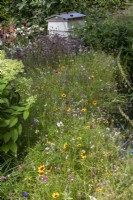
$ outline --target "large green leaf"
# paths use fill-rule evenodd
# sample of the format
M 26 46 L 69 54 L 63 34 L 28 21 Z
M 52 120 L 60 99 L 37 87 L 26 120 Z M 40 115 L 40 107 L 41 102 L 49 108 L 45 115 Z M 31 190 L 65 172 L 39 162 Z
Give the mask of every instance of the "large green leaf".
M 11 106 L 9 107 L 16 111 L 25 111 L 26 108 L 25 107 L 15 106 Z
M 0 127 L 2 128 L 3 127 L 7 127 L 9 125 L 10 121 L 11 120 L 0 119 Z
M 4 134 L 3 137 L 5 143 L 6 143 L 10 140 L 11 136 L 11 132 L 8 132 Z
M 16 125 L 18 121 L 18 118 L 16 117 L 12 117 L 9 121 L 9 126 L 10 128 Z
M 6 153 L 8 153 L 9 149 L 10 149 L 8 145 L 3 145 L 0 149 L 1 150 L 5 152 Z
M 11 137 L 14 142 L 16 142 L 18 138 L 18 133 L 17 129 L 13 129 L 11 132 Z
M 6 98 L 0 98 L 0 104 L 5 104 L 9 105 L 9 100 Z
M 29 115 L 29 111 L 27 110 L 23 113 L 23 117 L 25 121 L 27 119 Z
M 20 135 L 22 131 L 22 125 L 20 123 L 18 126 L 18 134 Z
M 8 83 L 1 83 L 0 81 L 0 92 L 2 93 L 5 88 L 6 88 L 7 84 Z
M 15 142 L 11 141 L 10 141 L 9 145 L 9 149 L 14 153 L 17 153 L 17 144 Z

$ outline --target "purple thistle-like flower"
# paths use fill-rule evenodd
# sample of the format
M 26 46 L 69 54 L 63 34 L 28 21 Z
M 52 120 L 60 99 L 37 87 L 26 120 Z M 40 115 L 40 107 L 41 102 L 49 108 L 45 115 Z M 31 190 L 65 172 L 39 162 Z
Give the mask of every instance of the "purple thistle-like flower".
M 0 38 L 3 38 L 3 34 L 0 34 Z
M 48 178 L 44 177 L 43 176 L 42 181 L 46 182 L 48 180 L 46 179 Z
M 27 192 L 23 192 L 22 196 L 24 197 L 28 197 L 28 193 Z

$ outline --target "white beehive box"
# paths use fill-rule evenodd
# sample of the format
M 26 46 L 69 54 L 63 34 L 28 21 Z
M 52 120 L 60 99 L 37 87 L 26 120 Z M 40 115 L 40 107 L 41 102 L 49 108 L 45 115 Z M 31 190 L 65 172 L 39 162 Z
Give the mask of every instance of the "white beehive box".
M 47 18 L 46 19 L 47 23 L 48 21 L 48 31 L 49 35 L 58 34 L 62 36 L 66 36 L 66 37 L 72 34 L 73 34 L 73 26 L 74 28 L 75 24 L 78 24 L 83 25 L 84 23 L 84 19 L 86 15 L 74 12 L 68 12 L 70 13 L 66 13 L 56 14 L 51 16 Z

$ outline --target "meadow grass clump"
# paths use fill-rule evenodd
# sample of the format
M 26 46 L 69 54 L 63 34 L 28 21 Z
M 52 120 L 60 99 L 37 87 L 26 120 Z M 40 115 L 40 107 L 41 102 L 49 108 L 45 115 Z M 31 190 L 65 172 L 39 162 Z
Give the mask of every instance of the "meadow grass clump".
M 112 123 L 113 121 L 109 115 L 119 107 L 124 101 L 124 97 L 118 94 L 116 75 L 118 71 L 118 67 L 116 62 L 113 57 L 101 52 L 95 52 L 91 50 L 88 52 L 78 51 L 72 57 L 69 49 L 69 55 L 66 61 L 64 57 L 52 65 L 41 62 L 38 66 L 35 64 L 36 69 L 34 70 L 32 57 L 29 56 L 29 61 L 25 61 L 25 69 L 28 69 L 18 81 L 16 80 L 18 90 L 21 96 L 25 99 L 30 96 L 34 96 L 36 100 L 30 111 L 30 115 L 27 121 L 23 127 L 23 133 L 18 141 L 19 147 L 18 163 L 15 168 L 9 169 L 3 165 L 2 168 L 3 173 L 1 177 L 1 197 L 4 199 L 20 199 L 27 198 L 35 200 L 40 199 L 50 200 L 56 198 L 61 200 L 64 199 L 83 200 L 96 199 L 105 200 L 116 199 L 131 200 L 132 192 L 132 187 L 130 179 L 132 172 L 131 157 L 130 153 L 123 153 L 121 143 L 117 142 L 122 136 L 120 130 L 113 127 Z M 24 86 L 24 80 L 28 80 Z M 40 55 L 38 50 L 36 56 Z M 29 65 L 31 62 L 31 66 L 28 70 Z M 25 157 L 25 150 L 27 154 Z
M 116 111 L 118 106 L 124 101 L 124 98 L 118 95 L 117 88 L 117 84 L 115 80 L 115 75 L 117 72 L 117 65 L 115 61 L 112 56 L 108 56 L 101 52 L 97 52 L 91 51 L 87 53 L 81 53 L 76 56 L 75 59 L 70 59 L 69 64 L 63 65 L 59 64 L 55 69 L 52 67 L 48 66 L 44 69 L 40 68 L 39 67 L 37 71 L 31 70 L 23 76 L 21 80 L 17 81 L 18 89 L 19 93 L 23 96 L 24 99 L 30 96 L 36 97 L 36 101 L 31 109 L 31 112 L 28 120 L 24 128 L 25 130 L 22 137 L 21 136 L 20 146 L 29 146 L 35 142 L 38 137 L 44 137 L 47 133 L 51 125 L 56 124 L 64 119 L 71 124 L 75 118 L 83 119 L 87 123 L 86 126 L 91 126 L 91 121 L 89 121 L 90 116 L 96 116 L 98 121 L 104 124 L 109 124 L 108 117 L 111 112 Z M 26 88 L 23 84 L 23 80 L 24 82 L 26 77 L 26 84 Z M 36 130 L 37 132 L 33 137 L 33 132 L 35 133 Z M 41 134 L 37 131 L 39 130 Z

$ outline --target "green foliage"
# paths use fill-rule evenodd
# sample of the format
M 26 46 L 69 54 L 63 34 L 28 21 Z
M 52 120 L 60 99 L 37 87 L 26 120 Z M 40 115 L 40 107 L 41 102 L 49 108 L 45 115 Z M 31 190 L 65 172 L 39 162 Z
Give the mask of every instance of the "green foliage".
M 133 23 L 132 19 L 122 20 L 108 19 L 104 20 L 100 20 L 97 18 L 93 18 L 93 22 L 90 17 L 83 28 L 81 30 L 79 27 L 79 32 L 78 32 L 83 41 L 85 42 L 87 46 L 93 47 L 95 49 L 100 49 L 107 53 L 108 54 L 113 54 L 116 58 L 119 52 L 122 52 L 119 56 L 121 65 L 124 66 L 124 73 L 122 73 L 122 77 L 123 76 L 125 72 L 126 76 L 129 76 L 127 78 L 130 83 L 132 88 L 133 88 L 133 45 L 132 47 L 133 41 Z M 125 82 L 125 80 L 123 83 L 123 78 L 118 78 L 117 81 L 118 83 L 118 87 L 119 91 L 123 93 L 128 95 L 128 102 L 131 102 L 128 104 L 129 106 L 132 101 L 132 91 Z M 119 70 L 118 74 L 122 72 L 120 71 Z M 128 108 L 128 107 L 126 109 L 130 110 Z M 118 68 L 121 69 L 123 68 Z
M 16 77 L 19 73 L 23 71 L 23 66 L 21 62 L 8 59 L 5 59 L 5 52 L 1 51 L 0 54 L 0 82 L 0 146 L 1 144 L 0 151 L 7 153 L 8 153 L 9 149 L 14 154 L 18 153 L 17 152 L 17 143 L 16 143 L 22 131 L 22 116 L 25 121 L 28 117 L 29 113 L 30 104 L 21 104 L 20 101 L 20 96 L 18 92 L 17 93 L 15 89 L 12 82 Z
M 6 20 L 8 20 L 6 19 L 10 17 L 10 12 L 9 14 L 8 9 L 10 5 L 10 0 L 1 0 L 0 3 L 0 22 Z
M 56 13 L 67 12 L 74 10 L 79 12 L 83 12 L 87 13 L 91 11 L 89 10 L 96 10 L 100 8 L 103 8 L 104 10 L 109 9 L 115 9 L 116 6 L 122 7 L 125 3 L 125 0 L 124 1 L 120 0 L 113 0 L 115 1 L 109 0 L 108 1 L 102 0 L 89 0 L 91 1 L 85 0 L 72 0 L 74 1 L 66 0 L 52 0 L 54 1 L 48 0 L 33 0 L 35 1 L 29 0 L 24 0 L 19 2 L 13 1 L 10 6 L 10 9 L 14 17 L 18 18 L 17 19 L 23 21 L 21 20 L 25 19 L 29 22 L 30 21 L 31 23 L 35 22 L 40 24 L 44 24 L 46 16 L 47 17 L 48 16 Z

